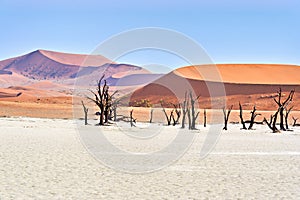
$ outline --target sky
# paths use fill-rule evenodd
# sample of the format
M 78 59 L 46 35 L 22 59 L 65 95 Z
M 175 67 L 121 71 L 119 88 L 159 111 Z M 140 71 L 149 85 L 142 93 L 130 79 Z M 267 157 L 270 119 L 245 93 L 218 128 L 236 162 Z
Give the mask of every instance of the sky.
M 177 31 L 196 41 L 207 53 L 215 63 L 273 63 L 300 64 L 300 22 L 300 4 L 295 0 L 266 0 L 262 1 L 254 0 L 235 0 L 186 0 L 182 1 L 144 0 L 130 0 L 122 1 L 112 0 L 108 1 L 96 0 L 87 0 L 83 1 L 73 0 L 60 1 L 56 0 L 49 1 L 31 0 L 24 1 L 20 0 L 0 0 L 0 45 L 0 60 L 24 54 L 38 49 L 42 49 L 73 53 L 91 53 L 100 43 L 121 32 L 133 29 L 147 27 L 159 27 Z M 158 63 L 173 68 L 186 64 L 172 55 L 166 55 L 158 51 L 148 51 L 138 52 L 120 58 L 120 62 L 127 62 L 140 65 L 148 65 L 152 63 Z

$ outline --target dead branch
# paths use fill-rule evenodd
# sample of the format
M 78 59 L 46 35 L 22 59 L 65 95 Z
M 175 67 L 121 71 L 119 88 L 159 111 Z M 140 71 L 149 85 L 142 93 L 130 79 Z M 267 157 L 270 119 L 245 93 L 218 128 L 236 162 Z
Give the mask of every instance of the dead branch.
M 133 118 L 133 108 L 130 112 L 130 123 L 131 127 L 135 126 L 136 120 L 137 119 Z
M 89 109 L 85 106 L 83 101 L 81 101 L 83 108 L 84 113 L 85 125 L 88 125 L 87 119 L 88 111 Z
M 273 133 L 277 133 L 280 132 L 276 126 L 277 117 L 279 112 L 279 111 L 278 109 L 275 113 L 275 114 L 270 116 L 270 121 L 268 121 L 265 117 L 264 119 L 264 123 L 265 121 L 268 126 L 273 132 Z
M 247 130 L 243 117 L 243 113 L 241 112 L 243 112 L 241 103 L 239 101 L 240 116 L 239 114 L 241 122 L 243 127 L 241 128 Z
M 289 130 L 288 121 L 288 117 L 293 108 L 293 106 L 292 106 L 288 109 L 289 108 L 285 108 L 285 112 L 284 116 L 285 120 L 286 130 Z
M 248 128 L 248 130 L 251 130 L 252 129 L 255 122 L 255 118 L 260 115 L 262 114 L 258 114 L 254 112 L 256 112 L 256 106 L 254 106 L 252 111 L 249 113 L 251 113 L 250 124 Z
M 227 115 L 226 112 L 225 106 L 223 109 L 224 119 L 224 125 L 223 130 L 227 130 L 227 126 L 230 114 L 233 107 L 233 105 L 231 105 L 230 109 L 227 110 Z
M 207 119 L 206 113 L 206 109 L 204 109 L 204 127 L 206 127 Z
M 286 127 L 284 127 L 284 111 L 288 105 L 292 102 L 293 98 L 293 96 L 295 92 L 294 90 L 291 90 L 287 98 L 283 101 L 282 100 L 282 92 L 281 88 L 279 88 L 278 95 L 278 99 L 274 98 L 273 99 L 277 105 L 278 107 L 280 118 L 280 130 L 286 131 Z

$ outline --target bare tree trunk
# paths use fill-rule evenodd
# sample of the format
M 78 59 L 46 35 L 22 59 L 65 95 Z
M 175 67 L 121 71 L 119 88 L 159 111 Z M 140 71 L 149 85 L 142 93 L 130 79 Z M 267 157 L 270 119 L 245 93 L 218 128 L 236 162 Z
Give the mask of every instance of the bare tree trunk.
M 152 108 L 150 111 L 150 118 L 149 123 L 152 123 L 153 117 L 153 113 L 154 109 Z
M 256 107 L 254 106 L 252 111 L 251 112 L 250 125 L 249 124 L 248 130 L 251 130 L 252 129 L 255 122 L 255 118 L 259 115 L 261 114 L 257 114 L 255 113 L 256 111 Z
M 276 125 L 278 113 L 278 111 L 277 111 L 274 116 L 273 121 L 273 128 L 272 128 L 274 133 L 279 132 L 281 132 L 277 129 Z
M 86 108 L 86 107 L 83 102 L 82 100 L 81 102 L 83 107 L 84 113 L 85 125 L 88 125 L 87 119 L 88 111 L 90 109 Z
M 184 111 L 182 117 L 181 124 L 181 128 L 185 128 L 185 121 L 186 111 Z
M 172 111 L 171 115 L 172 121 L 173 119 L 173 125 L 174 127 L 177 123 L 177 120 L 176 120 L 174 115 Z
M 100 106 L 100 114 L 99 125 L 104 125 L 104 110 L 103 106 Z
M 204 127 L 206 127 L 207 119 L 206 113 L 206 109 L 204 109 Z
M 182 120 L 182 124 L 181 128 L 185 128 L 185 123 L 187 111 L 188 104 L 187 106 L 188 101 L 187 92 L 185 92 L 185 99 L 183 103 L 182 104 L 182 114 L 183 112 Z
M 175 121 L 174 116 L 173 112 L 174 114 L 174 110 L 172 110 L 168 119 L 168 125 L 171 125 L 172 118 L 174 122 Z
M 175 111 L 176 115 L 176 119 L 173 120 L 175 120 L 175 124 L 178 124 L 179 122 L 179 120 L 181 116 L 181 107 L 179 103 L 178 106 L 175 104 L 173 104 Z
M 226 112 L 225 106 L 223 109 L 224 119 L 224 125 L 223 130 L 227 130 L 227 126 L 230 114 L 233 107 L 233 106 L 232 104 L 230 108 L 227 112 L 227 115 Z
M 199 112 L 196 113 L 195 110 L 195 103 L 199 98 L 199 96 L 194 99 L 193 100 L 192 92 L 190 92 L 190 96 L 191 108 L 191 128 L 192 130 L 196 129 L 196 121 L 199 114 Z
M 275 101 L 278 106 L 278 109 L 280 117 L 280 130 L 286 131 L 286 128 L 284 126 L 284 112 L 285 108 L 289 105 L 290 102 L 292 102 L 294 93 L 296 91 L 292 90 L 291 90 L 287 98 L 283 101 L 282 102 L 282 97 L 283 97 L 281 88 L 279 88 L 278 95 L 278 99 L 274 98 L 273 100 Z
M 293 126 L 298 126 L 297 122 L 298 118 L 296 118 L 292 117 L 293 121 Z
M 169 117 L 168 115 L 164 107 L 163 106 L 163 111 L 167 120 L 167 124 L 168 126 L 171 125 L 172 116 L 173 114 L 173 109 L 171 112 Z
M 288 121 L 288 117 L 290 113 L 293 108 L 293 106 L 288 109 L 286 107 L 285 112 L 286 110 L 285 116 L 284 114 L 285 120 L 286 130 L 289 130 Z
M 273 130 L 272 125 L 273 115 L 271 115 L 270 118 L 270 122 L 268 122 L 268 121 L 264 116 L 264 122 L 266 122 L 266 123 L 271 130 Z
M 189 127 L 188 125 L 190 131 L 192 128 L 191 121 L 191 117 L 190 110 L 188 107 L 187 111 L 188 119 L 188 123 Z
M 270 122 L 268 122 L 268 121 L 265 117 L 263 121 L 267 123 L 268 126 L 272 131 L 274 133 L 280 132 L 276 126 L 277 118 L 279 111 L 278 109 L 273 116 L 272 114 L 270 117 Z
M 130 123 L 131 127 L 135 126 L 134 122 L 135 123 L 136 123 L 136 119 L 133 118 L 133 108 L 130 112 Z
M 283 113 L 284 109 L 282 105 L 280 108 L 279 115 L 280 113 L 280 130 L 286 131 L 285 127 L 284 126 L 284 111 Z
M 113 111 L 114 119 L 113 119 L 116 123 L 117 119 L 117 106 L 113 106 Z
M 239 101 L 240 116 L 239 114 L 241 122 L 241 123 L 243 127 L 241 128 L 247 130 L 245 123 L 243 119 L 243 115 L 242 111 L 243 113 L 242 106 Z

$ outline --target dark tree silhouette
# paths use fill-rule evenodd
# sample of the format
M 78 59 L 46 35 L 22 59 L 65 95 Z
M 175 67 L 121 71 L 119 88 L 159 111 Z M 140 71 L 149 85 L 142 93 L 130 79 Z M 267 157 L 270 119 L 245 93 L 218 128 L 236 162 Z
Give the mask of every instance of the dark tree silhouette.
M 268 121 L 265 117 L 263 121 L 266 122 L 266 123 L 268 126 L 273 132 L 273 133 L 277 133 L 280 132 L 276 126 L 277 116 L 278 118 L 279 108 L 275 113 L 275 114 L 270 116 L 270 121 Z
M 83 108 L 84 113 L 85 125 L 88 125 L 87 119 L 88 111 L 89 109 L 85 106 L 83 101 L 81 101 Z
M 109 119 L 115 121 L 116 123 L 117 119 L 117 109 L 120 103 L 120 101 L 121 100 L 117 99 L 112 98 L 112 102 L 110 111 L 109 112 L 109 117 L 108 117 Z
M 167 120 L 167 124 L 168 126 L 171 125 L 172 118 L 174 121 L 174 117 L 173 114 L 174 110 L 173 109 L 170 113 L 170 115 L 168 115 L 164 107 L 163 108 L 163 104 L 161 104 L 161 105 L 163 109 L 163 111 Z
M 94 96 L 94 98 L 87 97 L 88 99 L 92 101 L 98 106 L 99 110 L 100 119 L 99 120 L 99 125 L 104 125 L 106 121 L 107 122 L 108 122 L 109 114 L 112 104 L 112 98 L 114 94 L 116 94 L 117 91 L 111 94 L 109 94 L 109 87 L 107 84 L 106 80 L 103 81 L 104 77 L 104 74 L 99 80 L 97 83 L 97 85 L 96 92 L 95 92 L 91 90 L 90 91 Z M 104 82 L 103 86 L 102 87 L 102 82 Z
M 173 104 L 174 110 L 176 114 L 176 120 L 174 114 L 173 117 L 174 119 L 173 120 L 175 124 L 178 124 L 179 122 L 179 120 L 181 116 L 181 108 L 180 104 L 176 105 L 178 104 Z
M 243 112 L 241 103 L 239 101 L 239 104 L 240 114 L 239 114 L 242 126 L 244 126 L 241 128 L 247 130 L 243 117 Z
M 252 111 L 251 112 L 250 124 L 249 125 L 248 130 L 251 130 L 252 129 L 255 122 L 255 118 L 260 115 L 262 114 L 258 114 L 254 112 L 256 112 L 256 106 L 254 106 Z
M 300 124 L 297 124 L 297 122 L 298 118 L 292 117 L 293 121 L 293 126 L 300 126 Z
M 285 108 L 285 112 L 284 116 L 285 120 L 286 130 L 289 130 L 288 119 L 288 117 L 293 108 L 293 106 L 289 107 L 291 108 Z
M 296 91 L 292 90 L 291 90 L 287 98 L 283 101 L 282 98 L 283 97 L 281 88 L 279 88 L 278 95 L 278 99 L 274 98 L 274 100 L 278 106 L 279 113 L 280 117 L 280 130 L 286 131 L 286 128 L 284 126 L 284 112 L 285 108 L 289 105 L 290 102 L 292 102 L 294 93 Z
M 188 111 L 188 99 L 187 92 L 185 92 L 185 98 L 183 102 L 181 108 L 182 106 L 182 124 L 181 128 L 185 128 L 185 125 L 186 115 Z
M 133 108 L 130 112 L 130 123 L 131 127 L 135 126 L 136 120 L 137 119 L 133 118 Z
M 150 118 L 149 123 L 152 123 L 153 119 L 153 112 L 154 110 L 155 109 L 151 108 L 150 113 Z
M 233 105 L 231 105 L 231 106 L 228 110 L 226 115 L 226 111 L 225 107 L 223 108 L 224 120 L 224 125 L 223 130 L 227 130 L 227 126 L 230 114 L 233 107 Z
M 190 115 L 191 124 L 190 129 L 194 130 L 196 129 L 195 125 L 196 127 L 196 121 L 199 114 L 199 112 L 196 113 L 195 108 L 195 103 L 199 98 L 201 96 L 197 96 L 194 100 L 193 97 L 192 92 L 190 92 L 190 96 L 191 110 L 191 114 L 190 112 L 191 116 Z
M 207 120 L 206 109 L 204 109 L 204 127 L 206 127 Z

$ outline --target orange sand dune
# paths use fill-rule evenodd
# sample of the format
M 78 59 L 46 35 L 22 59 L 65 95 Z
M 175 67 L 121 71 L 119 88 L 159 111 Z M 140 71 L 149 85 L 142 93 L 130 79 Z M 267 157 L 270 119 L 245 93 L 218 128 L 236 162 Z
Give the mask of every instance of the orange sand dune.
M 116 73 L 111 76 L 113 78 L 119 79 L 125 77 L 129 75 L 138 74 L 136 75 L 141 74 L 151 74 L 151 72 L 145 69 L 140 69 L 142 70 L 134 71 L 128 71 L 120 72 Z
M 21 93 L 9 93 L 0 91 L 0 98 L 7 98 L 16 97 Z
M 235 83 L 244 84 L 242 83 L 251 84 L 278 84 L 287 85 L 300 84 L 300 66 L 294 65 L 268 64 L 218 64 L 216 65 L 209 65 L 189 66 L 177 69 L 174 72 L 176 75 L 191 79 L 200 80 L 220 82 L 221 81 L 228 83 Z
M 100 66 L 107 63 L 113 63 L 112 61 L 105 57 L 100 55 L 89 55 L 77 54 L 63 53 L 45 50 L 39 50 L 40 53 L 49 58 L 60 63 L 71 65 L 86 66 Z
M 293 105 L 295 109 L 300 110 L 300 101 L 298 98 L 298 94 L 300 91 L 300 66 L 284 65 L 229 65 L 218 65 L 216 69 L 212 66 L 194 66 L 180 68 L 139 89 L 133 92 L 126 100 L 131 105 L 144 99 L 148 99 L 153 104 L 158 104 L 162 100 L 175 103 L 182 102 L 186 91 L 193 91 L 195 96 L 200 96 L 199 101 L 207 101 L 200 104 L 204 107 L 210 108 L 212 102 L 216 102 L 223 96 L 227 96 L 227 105 L 236 104 L 240 101 L 244 104 L 250 106 L 246 109 L 252 109 L 250 105 L 259 104 L 261 110 L 268 110 L 275 109 L 273 103 L 272 95 L 274 95 L 280 87 L 285 94 L 294 89 L 296 90 L 296 94 Z M 200 73 L 200 72 L 206 75 L 204 80 Z M 220 73 L 219 80 L 215 73 Z

